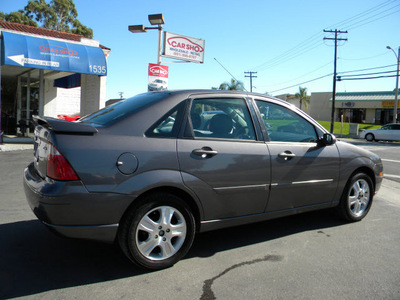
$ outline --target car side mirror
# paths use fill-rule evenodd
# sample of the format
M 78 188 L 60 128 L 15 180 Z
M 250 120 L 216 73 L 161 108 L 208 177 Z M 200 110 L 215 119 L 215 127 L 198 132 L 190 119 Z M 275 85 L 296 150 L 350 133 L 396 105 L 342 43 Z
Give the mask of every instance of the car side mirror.
M 336 143 L 336 137 L 332 134 L 328 133 L 324 133 L 321 139 L 321 143 L 325 146 L 332 145 Z

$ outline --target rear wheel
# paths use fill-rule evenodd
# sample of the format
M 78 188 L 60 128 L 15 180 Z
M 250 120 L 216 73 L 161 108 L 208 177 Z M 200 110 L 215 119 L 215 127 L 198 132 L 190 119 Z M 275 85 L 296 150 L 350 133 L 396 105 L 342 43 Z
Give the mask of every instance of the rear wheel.
M 338 207 L 338 211 L 342 217 L 349 221 L 360 221 L 367 215 L 372 204 L 374 191 L 372 181 L 368 175 L 364 173 L 357 173 L 350 179 L 346 186 L 342 196 Z
M 137 265 L 143 268 L 152 269 L 163 269 L 171 266 L 181 259 L 188 251 L 193 243 L 195 232 L 195 221 L 189 207 L 177 196 L 167 193 L 157 193 L 146 196 L 139 206 L 132 208 L 122 220 L 118 237 L 121 248 L 126 255 Z
M 369 133 L 365 136 L 365 139 L 368 141 L 373 141 L 375 138 L 373 134 Z

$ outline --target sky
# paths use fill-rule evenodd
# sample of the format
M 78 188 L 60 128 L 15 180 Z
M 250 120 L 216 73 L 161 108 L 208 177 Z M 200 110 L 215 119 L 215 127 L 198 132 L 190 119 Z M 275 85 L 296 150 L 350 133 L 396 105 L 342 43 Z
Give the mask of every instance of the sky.
M 334 42 L 323 38 L 334 38 L 333 33 L 323 33 L 324 29 L 346 31 L 338 37 L 347 41 L 338 41 L 337 75 L 357 75 L 377 72 L 381 74 L 356 76 L 347 78 L 387 76 L 395 74 L 397 60 L 394 52 L 385 48 L 390 45 L 397 54 L 400 43 L 400 0 L 291 0 L 279 1 L 257 0 L 219 0 L 186 1 L 156 0 L 147 1 L 127 0 L 74 0 L 80 22 L 93 29 L 95 39 L 111 50 L 108 60 L 107 89 L 107 99 L 119 98 L 122 91 L 124 98 L 147 91 L 148 77 L 148 63 L 157 63 L 158 30 L 134 34 L 128 31 L 128 25 L 141 25 L 150 26 L 147 15 L 162 13 L 165 20 L 162 30 L 205 40 L 204 63 L 189 63 L 162 57 L 162 63 L 169 67 L 168 89 L 210 89 L 234 78 L 243 82 L 246 90 L 251 91 L 250 82 L 243 72 L 256 72 L 252 88 L 253 92 L 275 95 L 298 92 L 299 86 L 306 87 L 309 95 L 315 92 L 331 92 L 333 85 L 334 53 Z M 365 80 L 344 80 L 337 83 L 336 92 L 383 91 L 394 90 L 396 82 L 395 76 Z M 7 13 L 21 9 L 27 4 L 28 0 L 0 0 L 0 11 Z

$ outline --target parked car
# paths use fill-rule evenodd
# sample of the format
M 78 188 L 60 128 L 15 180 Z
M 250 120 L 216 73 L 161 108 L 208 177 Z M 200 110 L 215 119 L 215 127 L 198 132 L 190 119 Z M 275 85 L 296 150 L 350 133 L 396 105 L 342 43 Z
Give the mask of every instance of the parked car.
M 57 115 L 57 118 L 60 119 L 68 121 L 75 121 L 80 118 L 80 113 L 76 113 L 71 115 L 61 114 Z
M 377 141 L 381 140 L 386 141 L 400 141 L 400 124 L 397 124 L 393 123 L 391 124 L 387 124 L 377 129 L 371 129 L 363 131 L 360 134 L 360 138 L 364 138 L 368 141 Z
M 34 159 L 24 171 L 24 188 L 29 205 L 38 218 L 49 228 L 63 236 L 109 242 L 116 241 L 129 259 L 140 267 L 151 269 L 159 269 L 171 266 L 185 256 L 192 244 L 196 233 L 276 218 L 319 209 L 334 208 L 348 221 L 359 221 L 366 216 L 382 181 L 382 162 L 378 155 L 338 140 L 305 113 L 284 101 L 267 96 L 242 92 L 192 90 L 188 91 L 149 92 L 119 102 L 74 122 L 36 116 Z M 199 117 L 206 111 L 213 111 L 211 120 Z M 205 121 L 210 121 L 208 127 L 202 126 Z

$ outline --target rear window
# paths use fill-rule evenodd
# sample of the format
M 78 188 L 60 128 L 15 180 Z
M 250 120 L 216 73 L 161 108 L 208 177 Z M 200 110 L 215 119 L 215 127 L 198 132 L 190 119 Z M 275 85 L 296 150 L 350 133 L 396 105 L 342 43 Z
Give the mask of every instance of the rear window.
M 100 125 L 107 125 L 112 123 L 134 113 L 154 104 L 168 97 L 170 95 L 167 93 L 151 93 L 149 94 L 141 94 L 128 99 L 122 100 L 110 106 L 104 108 L 100 110 L 82 118 L 78 121 L 92 123 Z

